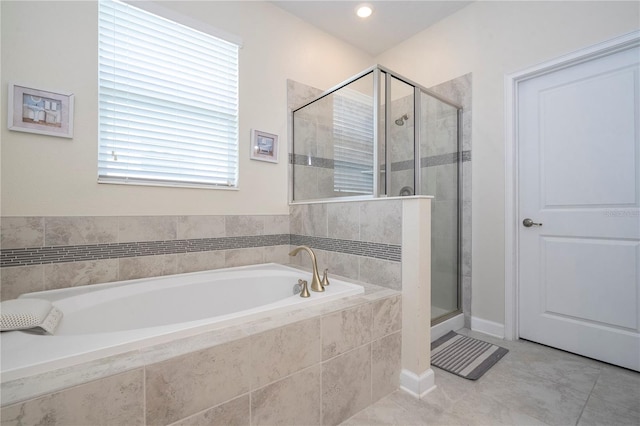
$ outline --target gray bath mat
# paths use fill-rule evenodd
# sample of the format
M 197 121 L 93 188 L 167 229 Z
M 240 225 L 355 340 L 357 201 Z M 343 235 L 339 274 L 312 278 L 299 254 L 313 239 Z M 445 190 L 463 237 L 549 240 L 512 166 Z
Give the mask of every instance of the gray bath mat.
M 461 335 L 452 331 L 438 339 L 431 344 L 431 364 L 437 367 L 470 380 L 477 380 L 506 354 L 509 350 L 480 340 Z

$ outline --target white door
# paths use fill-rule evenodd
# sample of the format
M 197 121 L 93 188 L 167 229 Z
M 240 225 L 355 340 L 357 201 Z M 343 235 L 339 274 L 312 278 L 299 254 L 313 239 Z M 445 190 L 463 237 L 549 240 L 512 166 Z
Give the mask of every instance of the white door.
M 640 70 L 640 49 L 635 47 L 519 82 L 517 91 L 518 123 L 519 275 L 519 336 L 523 338 L 640 371 Z

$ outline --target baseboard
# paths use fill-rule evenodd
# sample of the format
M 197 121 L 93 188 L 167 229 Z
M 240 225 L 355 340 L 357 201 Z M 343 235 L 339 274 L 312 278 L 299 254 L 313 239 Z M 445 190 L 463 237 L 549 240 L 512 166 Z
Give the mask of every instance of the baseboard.
M 449 332 L 452 331 L 458 330 L 464 327 L 464 316 L 461 312 L 461 314 L 435 325 L 431 327 L 431 333 L 430 337 L 432 342 L 443 336 Z
M 504 338 L 505 334 L 505 329 L 504 324 L 502 324 L 472 316 L 471 319 L 471 330 L 494 336 L 492 337 Z
M 419 376 L 409 370 L 403 369 L 400 375 L 400 389 L 419 399 L 423 398 L 427 394 L 436 388 L 435 381 L 435 376 L 433 370 L 429 369 Z

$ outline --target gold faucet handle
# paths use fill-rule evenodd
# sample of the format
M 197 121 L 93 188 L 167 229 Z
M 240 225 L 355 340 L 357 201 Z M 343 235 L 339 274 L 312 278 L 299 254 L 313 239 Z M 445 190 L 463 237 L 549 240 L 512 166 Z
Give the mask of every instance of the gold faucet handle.
M 305 280 L 299 279 L 298 282 L 301 288 L 300 297 L 306 298 L 310 297 L 310 293 L 308 289 L 308 282 Z
M 325 269 L 323 275 L 321 283 L 323 287 L 330 285 L 330 283 L 328 277 L 328 269 Z

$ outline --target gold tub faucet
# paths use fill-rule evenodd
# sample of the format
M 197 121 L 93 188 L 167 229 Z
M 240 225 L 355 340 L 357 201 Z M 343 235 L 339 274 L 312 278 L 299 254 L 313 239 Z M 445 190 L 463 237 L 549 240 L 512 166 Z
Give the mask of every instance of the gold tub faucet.
M 312 276 L 311 291 L 322 292 L 324 291 L 318 271 L 317 262 L 316 256 L 312 249 L 307 246 L 302 245 L 296 248 L 288 254 L 291 256 L 296 256 L 301 250 L 305 250 L 311 258 L 313 271 L 312 272 Z

